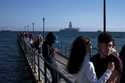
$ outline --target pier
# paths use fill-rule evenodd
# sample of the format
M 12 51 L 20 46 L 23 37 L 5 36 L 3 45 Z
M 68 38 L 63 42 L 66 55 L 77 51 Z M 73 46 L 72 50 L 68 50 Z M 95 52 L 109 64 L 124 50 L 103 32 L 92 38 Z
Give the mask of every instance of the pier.
M 49 67 L 53 69 L 59 76 L 59 80 L 58 78 L 59 81 L 56 83 L 73 83 L 74 81 L 73 76 L 66 71 L 67 58 L 66 60 L 66 58 L 61 56 L 62 55 L 58 53 L 57 52 L 55 56 L 56 60 L 55 58 L 57 64 L 57 68 L 54 67 L 46 61 L 42 55 L 42 53 L 38 53 L 38 51 L 34 49 L 26 42 L 24 38 L 18 35 L 18 43 L 20 47 L 24 53 L 24 55 L 32 72 L 33 75 L 36 81 L 34 82 L 39 83 L 51 83 L 52 79 L 49 69 L 47 68 L 45 64 L 49 65 Z

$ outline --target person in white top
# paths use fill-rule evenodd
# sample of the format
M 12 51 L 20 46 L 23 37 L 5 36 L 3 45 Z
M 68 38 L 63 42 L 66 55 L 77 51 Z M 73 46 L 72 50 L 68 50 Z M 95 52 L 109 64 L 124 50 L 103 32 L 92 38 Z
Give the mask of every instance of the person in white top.
M 106 83 L 107 81 L 110 77 L 112 73 L 112 72 L 114 69 L 115 68 L 114 63 L 109 63 L 107 69 L 103 75 L 98 79 L 96 75 L 93 63 L 90 61 L 90 57 L 89 53 L 90 49 L 91 46 L 90 41 L 89 39 L 82 36 L 78 36 L 80 37 L 77 37 L 74 41 L 72 45 L 71 51 L 69 59 L 67 66 L 67 70 L 69 73 L 74 75 L 75 83 Z

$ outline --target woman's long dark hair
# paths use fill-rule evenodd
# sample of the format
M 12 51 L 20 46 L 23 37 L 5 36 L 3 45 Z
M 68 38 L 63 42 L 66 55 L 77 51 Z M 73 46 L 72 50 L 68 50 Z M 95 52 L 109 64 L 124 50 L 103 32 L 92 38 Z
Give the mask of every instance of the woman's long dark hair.
M 122 60 L 123 66 L 122 77 L 121 75 L 120 83 L 124 83 L 125 81 L 125 45 L 123 45 L 119 54 L 120 59 Z
M 108 81 L 113 80 L 115 80 L 115 83 L 119 83 L 120 82 L 120 78 L 122 73 L 123 66 L 121 60 L 118 56 L 114 55 L 112 55 L 112 54 L 108 56 L 108 62 L 114 62 L 115 64 L 115 70 L 113 71 L 111 76 Z M 111 82 L 106 82 L 109 83 Z
M 124 63 L 125 59 L 125 45 L 122 46 L 124 47 L 122 47 L 120 52 L 119 55 L 119 56 Z
M 73 43 L 72 46 L 70 53 L 69 61 L 67 67 L 68 72 L 72 74 L 78 73 L 78 72 L 80 69 L 85 56 L 86 56 L 87 52 L 89 48 L 89 44 L 90 40 L 87 38 L 80 36 L 76 38 Z

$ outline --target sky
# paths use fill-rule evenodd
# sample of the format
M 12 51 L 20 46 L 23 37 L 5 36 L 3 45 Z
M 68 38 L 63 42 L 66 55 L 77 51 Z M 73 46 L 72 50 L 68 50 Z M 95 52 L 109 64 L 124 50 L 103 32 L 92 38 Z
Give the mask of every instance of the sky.
M 33 21 L 35 24 L 35 30 L 40 31 L 42 31 L 42 24 L 43 26 L 42 18 L 45 17 L 45 30 L 48 31 L 57 31 L 64 28 L 68 27 L 69 20 L 70 22 L 71 20 L 73 27 L 77 27 L 80 28 L 80 31 L 93 31 L 102 30 L 103 28 L 103 0 L 0 0 L 0 30 L 32 30 L 32 25 Z M 125 31 L 125 0 L 106 0 L 107 5 L 106 3 L 107 26 L 107 30 L 110 31 Z

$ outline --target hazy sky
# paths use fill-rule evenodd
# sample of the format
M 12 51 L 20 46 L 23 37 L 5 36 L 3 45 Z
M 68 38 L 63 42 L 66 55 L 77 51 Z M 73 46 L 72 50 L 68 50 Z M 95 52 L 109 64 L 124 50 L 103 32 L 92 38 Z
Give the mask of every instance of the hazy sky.
M 102 30 L 103 18 L 102 14 L 103 12 L 103 0 L 0 0 L 0 30 L 3 29 L 22 30 L 32 30 L 31 26 L 32 22 L 35 22 L 36 28 L 35 26 L 35 30 L 42 30 L 42 19 L 43 15 L 46 19 L 46 22 L 45 27 L 46 25 L 46 30 L 59 30 L 60 28 L 64 28 L 68 26 L 68 22 L 71 21 L 72 21 L 73 27 L 78 27 L 83 31 L 93 31 Z M 109 31 L 125 31 L 125 0 L 107 0 L 107 26 Z M 25 29 L 27 28 L 23 26 L 26 26 L 29 25 L 29 28 Z

